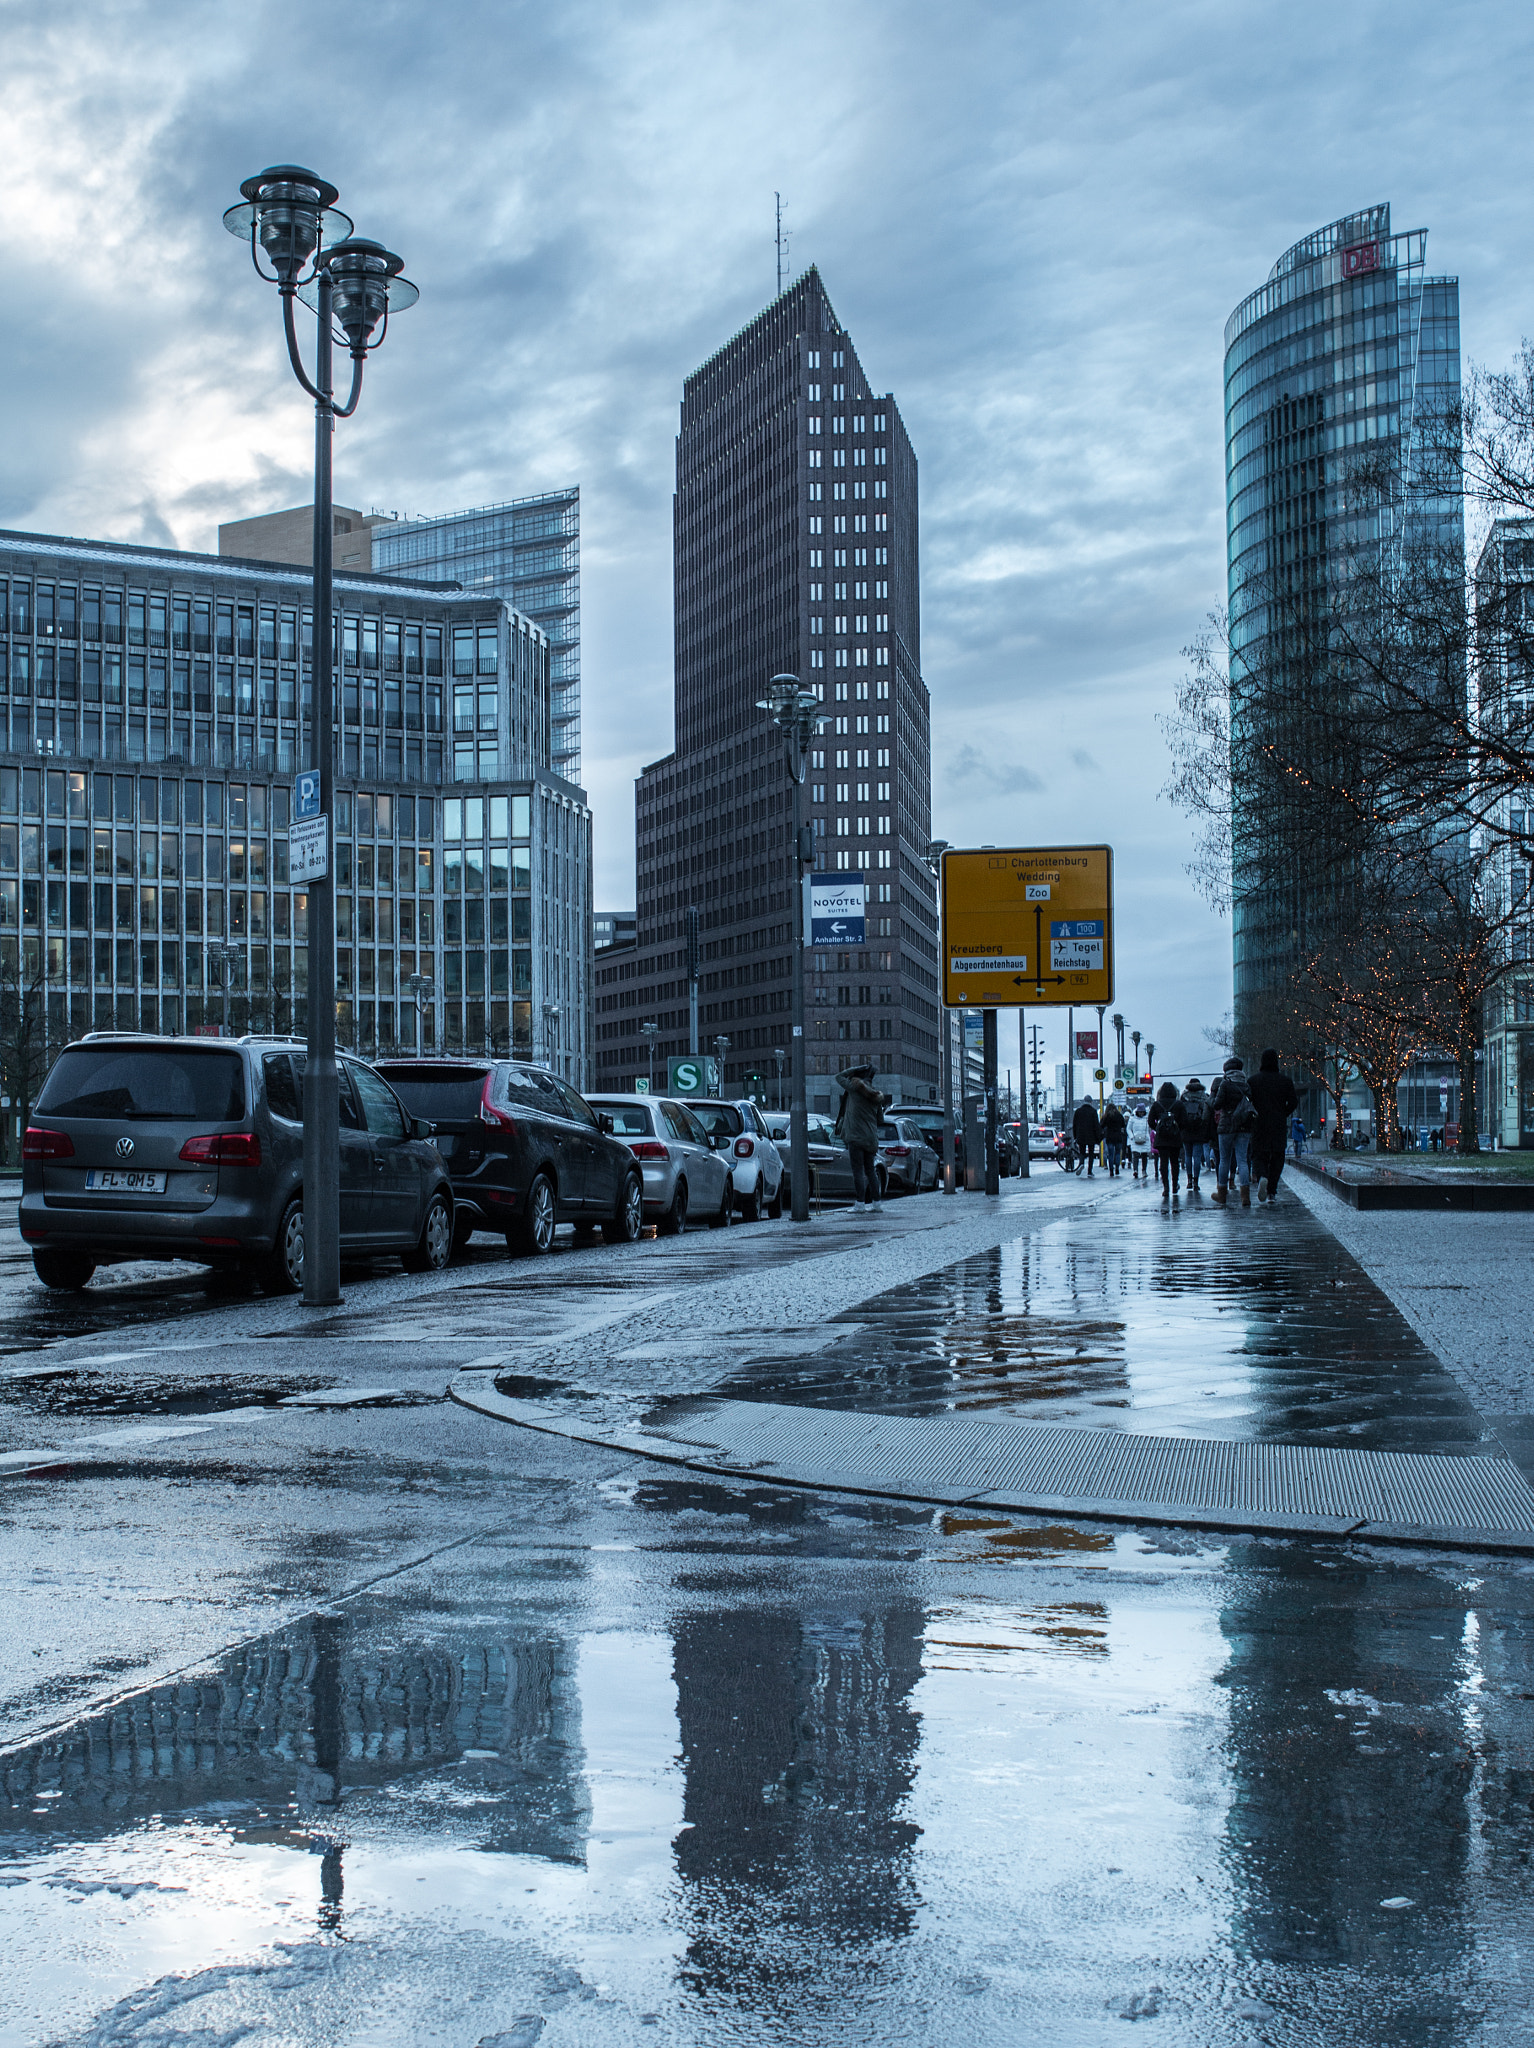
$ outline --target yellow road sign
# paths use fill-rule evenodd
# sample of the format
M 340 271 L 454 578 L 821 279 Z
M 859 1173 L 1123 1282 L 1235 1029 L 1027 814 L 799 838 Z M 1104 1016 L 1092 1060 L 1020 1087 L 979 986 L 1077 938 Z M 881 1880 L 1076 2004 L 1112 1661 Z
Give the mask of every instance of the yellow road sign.
M 943 1001 L 950 1007 L 986 1008 L 1109 1003 L 1114 999 L 1114 940 L 1111 847 L 1089 846 L 949 851 L 942 855 Z

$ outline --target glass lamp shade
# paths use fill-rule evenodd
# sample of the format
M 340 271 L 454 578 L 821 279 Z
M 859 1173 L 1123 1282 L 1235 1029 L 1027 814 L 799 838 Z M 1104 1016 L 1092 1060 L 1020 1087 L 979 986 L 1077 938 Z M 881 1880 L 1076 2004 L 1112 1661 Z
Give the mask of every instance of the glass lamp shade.
M 414 284 L 399 275 L 403 260 L 372 240 L 354 237 L 327 248 L 321 257 L 333 280 L 332 310 L 335 318 L 353 347 L 364 346 L 373 329 L 384 316 L 402 311 L 415 303 L 420 295 Z M 317 310 L 319 289 L 311 280 L 298 295 L 305 304 Z
M 282 282 L 293 282 L 324 242 L 336 235 L 349 235 L 352 220 L 334 208 L 337 190 L 325 180 L 298 166 L 273 166 L 241 185 L 243 204 L 228 208 L 223 217 L 226 228 L 265 256 Z

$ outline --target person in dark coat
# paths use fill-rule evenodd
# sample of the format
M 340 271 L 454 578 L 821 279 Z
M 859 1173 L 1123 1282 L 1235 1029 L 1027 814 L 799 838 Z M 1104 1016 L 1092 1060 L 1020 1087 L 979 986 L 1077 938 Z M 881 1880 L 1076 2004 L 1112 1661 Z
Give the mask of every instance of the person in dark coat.
M 1201 1080 L 1195 1076 L 1188 1081 L 1178 1104 L 1177 1113 L 1182 1139 L 1183 1160 L 1189 1192 L 1198 1192 L 1201 1169 L 1207 1159 L 1214 1130 L 1208 1095 Z
M 843 1091 L 843 1101 L 835 1125 L 848 1147 L 854 1186 L 854 1205 L 867 1214 L 882 1211 L 874 1162 L 884 1113 L 890 1099 L 872 1085 L 876 1068 L 870 1063 L 851 1066 L 834 1077 L 836 1085 Z
M 1285 1144 L 1289 1121 L 1298 1107 L 1298 1095 L 1290 1078 L 1280 1072 L 1277 1049 L 1268 1048 L 1261 1053 L 1259 1070 L 1250 1083 L 1250 1095 L 1257 1114 L 1251 1144 L 1254 1170 L 1258 1178 L 1258 1204 L 1275 1201 L 1285 1158 Z
M 1216 1204 L 1225 1205 L 1231 1180 L 1239 1178 L 1241 1205 L 1250 1207 L 1250 1136 L 1254 1115 L 1244 1063 L 1238 1055 L 1225 1061 L 1221 1077 L 1209 1100 L 1217 1131 L 1217 1184 L 1213 1198 Z
M 1072 1124 L 1072 1134 L 1078 1148 L 1084 1157 L 1087 1176 L 1092 1178 L 1095 1155 L 1102 1133 L 1097 1108 L 1087 1096 L 1075 1109 Z
M 1179 1188 L 1182 1139 L 1182 1131 L 1178 1116 L 1179 1095 L 1174 1082 L 1164 1081 L 1158 1091 L 1150 1115 L 1155 1150 L 1164 1201 Z
M 1123 1110 L 1116 1101 L 1110 1100 L 1105 1107 L 1101 1120 L 1101 1133 L 1110 1177 L 1118 1177 L 1128 1136 L 1127 1123 Z

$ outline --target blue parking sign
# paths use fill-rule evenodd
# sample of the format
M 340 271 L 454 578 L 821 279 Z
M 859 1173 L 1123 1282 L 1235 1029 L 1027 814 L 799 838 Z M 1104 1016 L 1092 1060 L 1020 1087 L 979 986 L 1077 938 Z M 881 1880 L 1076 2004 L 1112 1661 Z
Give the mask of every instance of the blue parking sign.
M 321 813 L 321 777 L 318 768 L 299 772 L 294 781 L 292 817 L 296 821 L 319 817 Z

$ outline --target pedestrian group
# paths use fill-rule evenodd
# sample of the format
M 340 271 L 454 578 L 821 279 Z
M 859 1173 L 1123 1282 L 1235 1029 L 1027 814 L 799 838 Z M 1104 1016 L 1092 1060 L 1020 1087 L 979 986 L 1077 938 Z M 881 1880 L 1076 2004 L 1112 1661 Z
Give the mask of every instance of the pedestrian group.
M 1194 1076 L 1180 1092 L 1173 1081 L 1164 1081 L 1150 1104 L 1138 1104 L 1128 1113 L 1111 1101 L 1100 1114 L 1089 1098 L 1075 1108 L 1071 1133 L 1078 1160 L 1076 1171 L 1091 1177 L 1099 1144 L 1109 1177 L 1117 1177 L 1127 1154 L 1133 1179 L 1149 1178 L 1154 1168 L 1166 1204 L 1181 1190 L 1184 1175 L 1189 1193 L 1199 1193 L 1204 1172 L 1214 1171 L 1213 1202 L 1224 1206 L 1237 1188 L 1242 1206 L 1250 1207 L 1252 1178 L 1256 1178 L 1259 1205 L 1275 1202 L 1289 1142 L 1297 1159 L 1303 1153 L 1305 1133 L 1294 1085 L 1280 1070 L 1276 1049 L 1262 1052 L 1257 1074 L 1247 1077 L 1243 1059 L 1232 1055 L 1210 1089 Z

